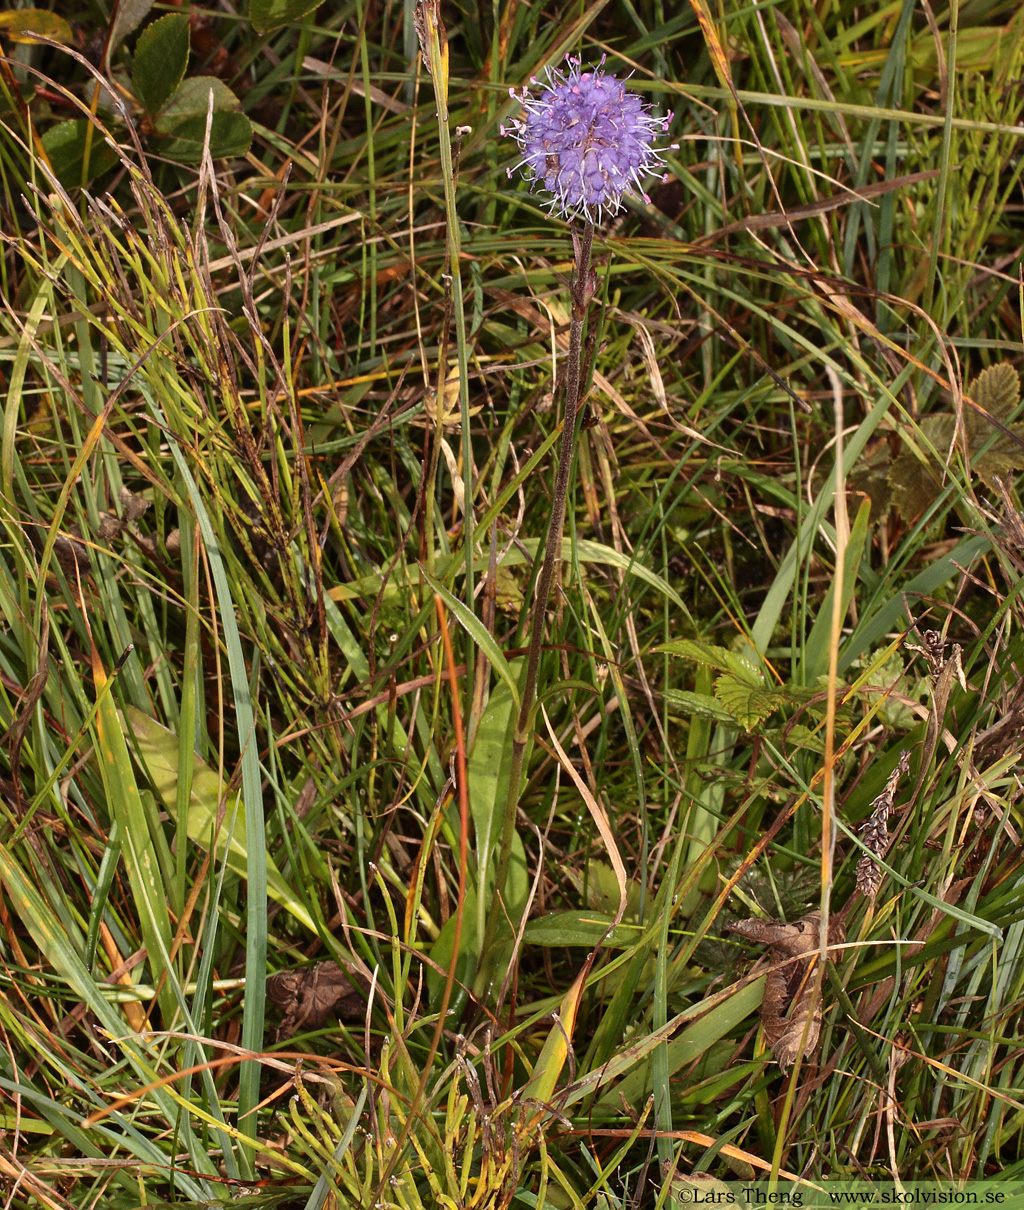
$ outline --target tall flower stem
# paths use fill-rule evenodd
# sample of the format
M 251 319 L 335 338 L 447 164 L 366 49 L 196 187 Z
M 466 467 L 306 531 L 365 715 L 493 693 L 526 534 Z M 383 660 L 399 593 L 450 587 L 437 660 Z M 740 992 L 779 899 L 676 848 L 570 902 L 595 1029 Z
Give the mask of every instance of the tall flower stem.
M 571 288 L 570 338 L 566 366 L 566 384 L 563 424 L 548 531 L 542 564 L 537 578 L 532 612 L 526 674 L 523 683 L 520 710 L 514 734 L 493 902 L 488 915 L 480 953 L 485 961 L 496 934 L 501 915 L 507 910 L 503 899 L 511 856 L 526 752 L 532 728 L 548 601 L 561 561 L 562 540 L 575 442 L 575 432 L 583 379 L 584 332 L 587 310 L 595 288 L 591 259 L 594 231 L 594 222 L 586 220 L 580 234 L 573 228 L 575 262 Z

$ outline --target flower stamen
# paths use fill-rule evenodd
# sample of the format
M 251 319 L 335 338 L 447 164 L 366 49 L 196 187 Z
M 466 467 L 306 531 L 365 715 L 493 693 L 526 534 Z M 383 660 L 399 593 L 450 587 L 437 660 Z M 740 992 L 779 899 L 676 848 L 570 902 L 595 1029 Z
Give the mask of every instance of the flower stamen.
M 507 174 L 522 169 L 532 183 L 538 182 L 552 195 L 546 205 L 565 218 L 581 217 L 597 223 L 605 213 L 613 215 L 621 209 L 626 194 L 649 200 L 642 187 L 644 179 L 664 166 L 663 149 L 653 148 L 654 139 L 668 128 L 669 119 L 655 118 L 639 94 L 629 92 L 617 77 L 603 73 L 604 57 L 596 68 L 583 71 L 580 58 L 567 57 L 567 70 L 547 69 L 545 84 L 533 79 L 530 84 L 541 89 L 538 95 L 509 91 L 523 105 L 524 115 L 501 127 L 501 133 L 516 140 L 524 156 Z

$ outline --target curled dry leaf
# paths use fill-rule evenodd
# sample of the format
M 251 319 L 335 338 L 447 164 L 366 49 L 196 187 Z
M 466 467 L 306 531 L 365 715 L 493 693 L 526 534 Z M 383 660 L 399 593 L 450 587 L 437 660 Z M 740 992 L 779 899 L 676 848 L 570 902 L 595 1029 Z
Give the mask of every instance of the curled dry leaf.
M 105 512 L 100 514 L 98 533 L 99 540 L 106 543 L 112 543 L 121 536 L 124 528 L 124 522 L 113 513 Z
M 333 1016 L 362 1019 L 369 986 L 365 978 L 354 968 L 350 972 L 334 961 L 325 961 L 310 967 L 281 972 L 267 979 L 267 995 L 271 1002 L 285 1014 L 280 1027 L 282 1036 L 288 1037 L 304 1029 L 321 1029 Z
M 820 913 L 815 912 L 792 924 L 756 919 L 733 922 L 727 927 L 751 940 L 770 947 L 773 966 L 767 977 L 760 1015 L 765 1036 L 780 1067 L 785 1071 L 800 1057 L 813 1051 L 818 1041 L 821 1021 L 821 1004 L 814 996 L 814 965 L 819 953 Z M 829 945 L 839 944 L 846 938 L 842 920 L 833 917 L 829 929 Z
M 119 493 L 119 497 L 123 512 L 125 523 L 130 526 L 136 524 L 152 505 L 150 500 L 122 486 Z
M 77 526 L 71 526 L 68 530 L 58 532 L 54 539 L 52 554 L 65 573 L 72 581 L 78 576 L 87 576 L 92 570 L 90 557 Z M 27 528 L 28 535 L 37 552 L 42 553 L 45 549 L 47 538 L 46 526 L 32 526 Z
M 73 578 L 77 575 L 88 575 L 91 571 L 91 561 L 86 547 L 79 537 L 76 531 L 72 530 L 68 534 L 58 533 L 54 541 L 53 554 L 67 576 Z

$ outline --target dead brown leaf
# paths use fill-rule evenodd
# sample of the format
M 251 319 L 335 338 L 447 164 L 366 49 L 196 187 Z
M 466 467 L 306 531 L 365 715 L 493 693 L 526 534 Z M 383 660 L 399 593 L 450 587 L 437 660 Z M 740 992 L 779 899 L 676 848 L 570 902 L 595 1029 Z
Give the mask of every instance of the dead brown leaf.
M 319 963 L 314 966 L 279 973 L 267 979 L 267 995 L 271 1002 L 285 1014 L 280 1029 L 283 1037 L 291 1036 L 303 1029 L 321 1029 L 333 1016 L 361 1020 L 364 1014 L 368 985 L 364 977 L 355 968 L 350 972 L 332 960 Z
M 820 913 L 815 912 L 794 923 L 757 919 L 732 922 L 727 927 L 755 942 L 769 946 L 773 965 L 767 977 L 761 1009 L 761 1021 L 765 1036 L 780 1067 L 785 1071 L 800 1057 L 811 1053 L 817 1045 L 822 1017 L 820 1000 L 814 997 L 814 965 L 819 953 Z M 841 919 L 833 918 L 829 930 L 829 945 L 841 943 L 846 937 Z

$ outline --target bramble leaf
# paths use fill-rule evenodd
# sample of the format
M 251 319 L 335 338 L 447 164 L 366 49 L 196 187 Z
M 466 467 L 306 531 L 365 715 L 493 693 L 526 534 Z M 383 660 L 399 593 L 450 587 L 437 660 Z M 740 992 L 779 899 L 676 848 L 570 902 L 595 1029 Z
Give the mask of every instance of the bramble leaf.
M 994 479 L 1024 468 L 1024 425 L 1007 423 L 1020 403 L 1020 380 L 1017 370 L 1008 363 L 999 363 L 981 372 L 966 391 L 983 408 L 987 416 L 968 406 L 964 410 L 964 426 L 968 439 L 972 470 L 989 487 L 995 489 Z M 889 498 L 885 503 L 894 505 L 909 521 L 920 515 L 937 497 L 944 485 L 943 469 L 955 453 L 956 417 L 951 413 L 937 413 L 921 418 L 915 428 L 903 434 L 903 449 L 891 462 L 888 474 Z
M 663 692 L 665 700 L 671 705 L 677 707 L 687 714 L 702 717 L 729 724 L 735 722 L 734 717 L 713 697 L 703 694 L 666 688 Z
M 1005 423 L 1020 402 L 1020 379 L 1017 371 L 1010 363 L 1002 362 L 987 368 L 979 374 L 972 384 L 970 393 L 979 405 L 995 418 Z
M 788 700 L 784 692 L 753 685 L 729 673 L 723 673 L 715 682 L 715 696 L 720 704 L 745 731 L 751 731 Z
M 681 639 L 674 640 L 655 648 L 655 652 L 682 656 L 720 671 L 732 673 L 737 678 L 752 686 L 762 686 L 764 682 L 763 674 L 749 660 L 726 648 L 701 641 Z

